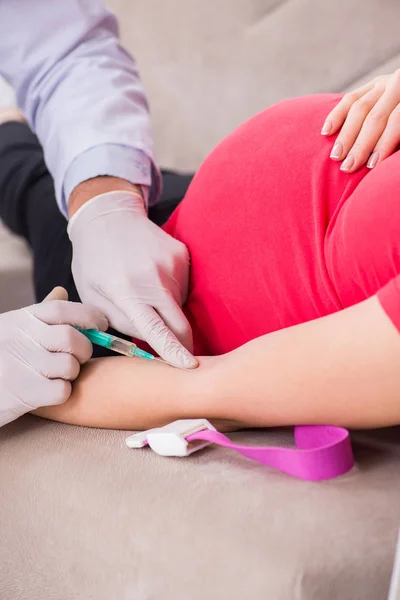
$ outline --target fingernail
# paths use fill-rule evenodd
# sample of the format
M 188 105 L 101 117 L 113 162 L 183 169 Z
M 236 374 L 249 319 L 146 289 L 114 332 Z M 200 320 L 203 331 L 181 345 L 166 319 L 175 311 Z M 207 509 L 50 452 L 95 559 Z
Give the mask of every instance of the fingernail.
M 367 168 L 371 169 L 375 167 L 379 159 L 379 153 L 377 152 L 373 152 L 370 157 L 367 163 Z
M 321 131 L 321 135 L 328 135 L 332 129 L 332 122 L 328 120 L 328 121 L 325 122 Z
M 181 350 L 181 351 L 178 356 L 180 362 L 184 368 L 193 368 L 198 366 L 198 362 L 197 359 L 188 352 L 185 350 Z
M 343 146 L 340 142 L 336 142 L 334 145 L 330 155 L 330 158 L 335 159 L 340 159 L 341 156 L 343 152 Z
M 354 157 L 351 155 L 349 155 L 342 164 L 340 168 L 340 170 L 344 171 L 345 172 L 349 171 L 353 166 L 355 161 Z

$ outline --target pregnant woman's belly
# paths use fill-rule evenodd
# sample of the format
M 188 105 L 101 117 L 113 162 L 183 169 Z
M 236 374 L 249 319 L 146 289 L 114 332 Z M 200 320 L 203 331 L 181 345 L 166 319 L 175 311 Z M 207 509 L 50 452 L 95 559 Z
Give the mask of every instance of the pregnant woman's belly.
M 343 205 L 366 174 L 366 169 L 352 176 L 341 172 L 338 165 L 328 158 L 333 139 L 328 140 L 319 134 L 325 117 L 340 97 L 335 95 L 307 97 L 283 102 L 266 110 L 241 126 L 221 143 L 204 162 L 190 187 L 186 197 L 165 226 L 166 231 L 187 245 L 191 256 L 191 286 L 185 312 L 193 327 L 196 354 L 214 354 L 226 352 L 258 336 L 328 314 L 342 308 L 341 300 L 328 272 L 325 247 L 327 235 Z

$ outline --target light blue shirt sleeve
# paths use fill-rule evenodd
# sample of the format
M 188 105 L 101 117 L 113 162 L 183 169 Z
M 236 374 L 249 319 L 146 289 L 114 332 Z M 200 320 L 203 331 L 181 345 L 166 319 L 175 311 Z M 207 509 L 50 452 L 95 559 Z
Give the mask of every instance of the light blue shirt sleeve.
M 15 88 L 18 104 L 43 146 L 46 164 L 54 179 L 57 201 L 63 213 L 67 214 L 67 200 L 74 187 L 84 180 L 101 175 L 116 176 L 142 186 L 150 194 L 149 204 L 157 202 L 160 189 L 160 176 L 154 161 L 153 145 L 148 107 L 135 62 L 120 44 L 117 20 L 100 0 L 7 0 L 0 3 L 0 73 Z

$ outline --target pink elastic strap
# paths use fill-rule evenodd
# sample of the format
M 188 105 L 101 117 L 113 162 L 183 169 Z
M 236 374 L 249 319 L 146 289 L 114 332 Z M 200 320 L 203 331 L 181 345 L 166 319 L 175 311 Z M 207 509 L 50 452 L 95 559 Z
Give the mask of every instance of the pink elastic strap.
M 346 429 L 332 426 L 296 426 L 294 432 L 295 442 L 298 449 L 293 449 L 277 447 L 255 447 L 243 446 L 233 443 L 229 438 L 217 431 L 203 430 L 186 437 L 187 441 L 201 440 L 208 441 L 217 445 L 234 450 L 248 458 L 304 480 L 317 481 L 337 477 L 349 471 L 353 467 L 354 462 L 349 433 Z

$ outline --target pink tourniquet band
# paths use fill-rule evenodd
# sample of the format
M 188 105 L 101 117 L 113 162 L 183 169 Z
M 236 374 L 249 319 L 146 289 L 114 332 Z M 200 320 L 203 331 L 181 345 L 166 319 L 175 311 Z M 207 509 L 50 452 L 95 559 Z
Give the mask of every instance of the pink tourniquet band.
M 274 468 L 291 475 L 305 480 L 316 481 L 337 477 L 349 471 L 353 467 L 354 462 L 349 433 L 346 429 L 332 426 L 295 426 L 294 436 L 297 449 L 293 449 L 278 447 L 259 447 L 243 446 L 233 443 L 229 438 L 217 431 L 205 430 L 192 434 L 186 438 L 187 441 L 202 440 L 207 441 L 223 447 L 231 449 L 252 460 Z

